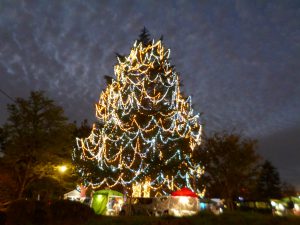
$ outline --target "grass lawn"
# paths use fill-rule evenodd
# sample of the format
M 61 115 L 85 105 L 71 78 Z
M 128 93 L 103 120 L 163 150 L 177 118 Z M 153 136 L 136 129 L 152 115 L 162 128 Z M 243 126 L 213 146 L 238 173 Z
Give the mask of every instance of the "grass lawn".
M 222 214 L 217 216 L 210 213 L 201 213 L 195 216 L 179 218 L 168 216 L 160 217 L 138 216 L 120 216 L 116 217 L 95 215 L 91 208 L 78 202 L 74 202 L 62 200 L 51 203 L 50 205 L 46 202 L 23 200 L 18 200 L 9 205 L 6 211 L 0 212 L 0 225 L 4 224 L 7 225 L 253 225 L 300 225 L 300 217 L 292 216 L 283 217 L 273 216 L 270 214 L 266 214 L 250 212 L 225 212 Z
M 300 225 L 300 217 L 280 217 L 269 215 L 247 212 L 228 212 L 221 215 L 217 216 L 207 213 L 202 213 L 196 216 L 190 217 L 179 218 L 171 217 L 156 217 L 138 216 L 110 217 L 104 217 L 106 216 L 97 217 L 91 221 L 87 222 L 86 225 L 253 225 Z

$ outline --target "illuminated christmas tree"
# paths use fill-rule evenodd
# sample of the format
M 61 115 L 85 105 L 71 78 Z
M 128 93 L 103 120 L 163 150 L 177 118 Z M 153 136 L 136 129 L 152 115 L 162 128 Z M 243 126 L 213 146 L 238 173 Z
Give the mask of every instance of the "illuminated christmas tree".
M 201 126 L 198 120 L 198 115 L 194 115 L 191 105 L 191 97 L 184 98 L 180 90 L 180 82 L 174 67 L 169 63 L 170 50 L 164 48 L 161 41 L 150 41 L 148 32 L 144 29 L 139 38 L 134 44 L 127 58 L 118 54 L 118 63 L 115 67 L 115 78 L 109 82 L 106 89 L 101 93 L 99 101 L 96 105 L 96 114 L 98 121 L 93 127 L 90 135 L 86 138 L 77 140 L 77 145 L 73 153 L 73 158 L 78 171 L 86 185 L 91 185 L 95 188 L 126 188 L 132 196 L 148 196 L 159 193 L 165 194 L 182 187 L 186 186 L 195 191 L 199 191 L 195 184 L 203 172 L 201 165 L 193 160 L 193 148 L 200 144 Z

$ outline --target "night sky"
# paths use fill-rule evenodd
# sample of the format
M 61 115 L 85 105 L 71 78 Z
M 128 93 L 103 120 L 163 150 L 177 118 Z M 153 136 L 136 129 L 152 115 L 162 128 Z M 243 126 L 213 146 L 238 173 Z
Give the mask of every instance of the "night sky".
M 100 93 L 105 87 L 104 75 L 114 75 L 113 67 L 117 61 L 114 53 L 128 54 L 141 29 L 146 26 L 155 40 L 164 35 L 165 46 L 171 49 L 171 63 L 175 65 L 182 81 L 184 94 L 192 96 L 195 111 L 204 113 L 202 119 L 206 133 L 225 130 L 235 130 L 245 136 L 259 140 L 259 153 L 272 162 L 278 169 L 282 179 L 295 185 L 300 189 L 300 16 L 300 1 L 279 0 L 239 1 L 224 0 L 216 1 L 201 0 L 189 1 L 145 1 L 141 0 L 131 1 L 116 1 L 54 0 L 50 1 L 40 0 L 32 1 L 0 0 L 0 88 L 13 98 L 18 97 L 28 97 L 31 90 L 45 90 L 47 95 L 63 107 L 70 121 L 76 120 L 80 123 L 85 117 L 91 122 L 95 121 L 95 110 L 94 105 L 98 100 Z M 0 92 L 0 125 L 7 120 L 6 104 L 13 102 Z

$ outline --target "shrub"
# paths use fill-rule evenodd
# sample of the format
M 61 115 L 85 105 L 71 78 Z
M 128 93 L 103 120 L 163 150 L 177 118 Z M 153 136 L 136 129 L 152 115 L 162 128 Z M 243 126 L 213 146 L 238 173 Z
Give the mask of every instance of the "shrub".
M 18 200 L 13 202 L 9 205 L 9 206 L 6 213 L 7 215 L 7 220 L 6 224 L 9 225 L 35 225 L 48 224 L 49 218 L 49 212 L 46 203 L 37 201 L 27 200 Z
M 51 225 L 58 224 L 65 224 L 63 225 L 70 224 L 74 225 L 79 224 L 84 224 L 91 220 L 95 215 L 93 211 L 90 207 L 79 202 L 72 201 L 66 200 L 60 200 L 55 202 L 50 205 L 51 219 Z
M 6 220 L 6 213 L 4 211 L 0 211 L 0 225 L 5 224 Z
M 7 220 L 6 225 L 66 225 L 70 224 L 75 225 L 84 225 L 95 216 L 94 212 L 90 207 L 78 202 L 69 201 L 65 200 L 61 200 L 54 202 L 50 205 L 45 202 L 40 201 L 26 200 L 17 200 L 10 204 L 7 210 Z

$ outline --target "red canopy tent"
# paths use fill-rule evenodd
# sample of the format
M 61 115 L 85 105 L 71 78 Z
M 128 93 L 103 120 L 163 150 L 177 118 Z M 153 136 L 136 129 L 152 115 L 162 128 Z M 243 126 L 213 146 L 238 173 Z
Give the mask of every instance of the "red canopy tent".
M 184 196 L 193 197 L 197 197 L 199 196 L 188 188 L 185 187 L 172 193 L 170 194 L 173 196 Z

